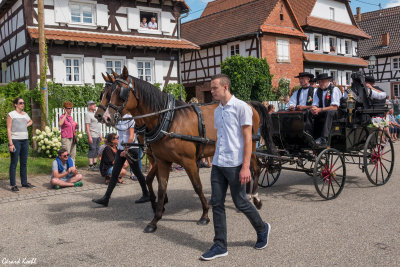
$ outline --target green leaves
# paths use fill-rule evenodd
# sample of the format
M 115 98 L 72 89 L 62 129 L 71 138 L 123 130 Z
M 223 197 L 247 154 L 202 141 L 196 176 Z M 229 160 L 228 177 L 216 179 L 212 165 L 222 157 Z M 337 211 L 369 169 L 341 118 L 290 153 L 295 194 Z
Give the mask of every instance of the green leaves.
M 231 80 L 231 92 L 237 97 L 245 101 L 255 100 L 260 102 L 269 99 L 273 92 L 271 91 L 272 85 L 271 83 L 273 75 L 270 74 L 269 67 L 266 59 L 258 59 L 254 57 L 244 57 L 237 55 L 228 58 L 221 63 L 221 72 L 229 76 Z
M 163 91 L 170 93 L 174 95 L 176 99 L 180 99 L 181 95 L 181 91 L 182 93 L 182 101 L 186 101 L 186 92 L 184 86 L 181 84 L 177 84 L 169 83 L 168 85 L 164 87 Z

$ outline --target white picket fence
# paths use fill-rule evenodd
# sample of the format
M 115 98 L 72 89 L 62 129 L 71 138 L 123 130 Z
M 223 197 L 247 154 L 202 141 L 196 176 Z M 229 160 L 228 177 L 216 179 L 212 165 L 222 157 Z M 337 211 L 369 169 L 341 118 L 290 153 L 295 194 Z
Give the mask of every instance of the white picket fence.
M 78 123 L 78 131 L 86 133 L 84 117 L 86 112 L 87 112 L 87 107 L 74 107 L 72 110 L 71 116 L 72 116 L 74 120 Z M 64 112 L 62 108 L 58 108 L 54 110 L 55 115 L 56 114 L 54 119 L 51 124 L 52 128 L 56 127 L 60 130 L 59 123 L 59 119 L 62 114 L 64 114 Z M 102 124 L 101 130 L 101 134 L 104 138 L 108 133 L 116 132 L 116 129 L 112 127 L 106 127 L 105 124 Z

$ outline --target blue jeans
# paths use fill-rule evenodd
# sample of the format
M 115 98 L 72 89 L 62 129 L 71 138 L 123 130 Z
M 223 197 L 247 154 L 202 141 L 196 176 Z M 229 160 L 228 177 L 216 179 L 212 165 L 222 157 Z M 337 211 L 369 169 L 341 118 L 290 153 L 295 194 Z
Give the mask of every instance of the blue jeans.
M 227 248 L 227 236 L 225 206 L 225 201 L 228 184 L 231 192 L 232 199 L 237 209 L 244 213 L 256 231 L 257 233 L 265 231 L 265 223 L 264 223 L 255 207 L 248 201 L 245 191 L 245 185 L 241 185 L 239 178 L 239 174 L 241 169 L 241 165 L 237 167 L 220 167 L 213 164 L 211 174 L 211 183 L 212 191 L 211 200 L 213 215 L 214 229 L 215 233 L 214 240 L 214 244 L 218 245 L 224 248 Z
M 29 148 L 29 143 L 28 139 L 21 140 L 13 139 L 12 141 L 15 147 L 15 152 L 10 152 L 10 157 L 11 159 L 9 171 L 10 183 L 11 187 L 16 185 L 16 170 L 18 162 L 18 157 L 20 157 L 20 174 L 21 182 L 22 186 L 27 185 L 27 163 Z

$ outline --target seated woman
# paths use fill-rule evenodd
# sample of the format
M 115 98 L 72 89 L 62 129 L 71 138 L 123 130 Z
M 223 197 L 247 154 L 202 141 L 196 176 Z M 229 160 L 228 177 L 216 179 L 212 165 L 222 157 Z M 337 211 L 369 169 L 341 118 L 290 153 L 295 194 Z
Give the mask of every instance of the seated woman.
M 103 151 L 102 154 L 100 165 L 100 172 L 103 177 L 105 177 L 105 183 L 108 184 L 112 173 L 115 157 L 115 156 L 117 152 L 117 147 L 119 140 L 119 136 L 115 133 L 110 133 L 107 137 L 106 142 L 106 146 Z M 126 183 L 120 178 L 126 174 L 126 169 L 122 168 L 118 178 L 118 183 L 122 183 L 122 184 Z
M 63 148 L 58 151 L 58 157 L 53 161 L 52 168 L 51 184 L 54 188 L 59 189 L 62 187 L 73 187 L 73 186 L 77 187 L 83 185 L 82 181 L 82 175 L 78 173 L 76 167 L 74 166 L 74 162 L 71 157 L 69 157 L 68 151 Z

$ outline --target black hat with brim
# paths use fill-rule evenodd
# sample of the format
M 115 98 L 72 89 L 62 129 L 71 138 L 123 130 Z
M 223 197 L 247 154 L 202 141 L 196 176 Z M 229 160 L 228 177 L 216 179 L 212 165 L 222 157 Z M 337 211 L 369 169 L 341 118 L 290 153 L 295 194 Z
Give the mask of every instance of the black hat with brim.
M 332 76 L 328 76 L 330 75 L 326 73 L 321 73 L 323 74 L 318 74 L 316 78 L 317 82 L 319 80 L 329 79 L 332 79 Z
M 372 76 L 369 75 L 365 77 L 365 82 L 375 83 L 375 78 Z
M 306 72 L 302 72 L 297 76 L 294 77 L 296 78 L 305 77 L 309 77 L 310 79 L 314 78 L 314 75 L 310 73 Z
M 311 78 L 310 81 L 310 83 L 316 83 L 317 81 L 317 79 L 315 78 Z

